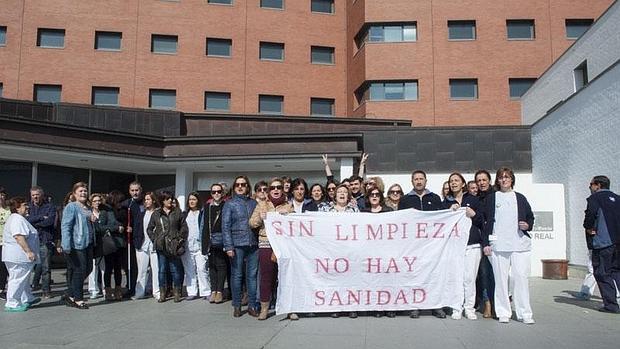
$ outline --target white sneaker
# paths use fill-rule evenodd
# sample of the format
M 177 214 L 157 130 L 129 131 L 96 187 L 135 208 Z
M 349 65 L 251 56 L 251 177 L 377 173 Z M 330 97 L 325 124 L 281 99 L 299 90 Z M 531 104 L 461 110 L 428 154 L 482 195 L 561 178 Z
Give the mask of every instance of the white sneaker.
M 511 320 L 507 317 L 499 317 L 499 322 L 502 323 L 509 323 L 509 320 Z
M 524 318 L 523 321 L 524 324 L 526 324 L 530 325 L 535 324 L 535 320 L 532 318 Z
M 95 299 L 99 298 L 102 296 L 98 293 L 90 293 L 90 294 L 89 298 L 94 300 Z
M 466 316 L 464 317 L 470 320 L 477 320 L 477 314 L 476 316 L 475 311 L 470 311 L 466 310 L 464 315 Z
M 456 310 L 452 312 L 451 318 L 454 320 L 460 320 L 462 317 L 462 315 L 460 311 L 456 311 Z

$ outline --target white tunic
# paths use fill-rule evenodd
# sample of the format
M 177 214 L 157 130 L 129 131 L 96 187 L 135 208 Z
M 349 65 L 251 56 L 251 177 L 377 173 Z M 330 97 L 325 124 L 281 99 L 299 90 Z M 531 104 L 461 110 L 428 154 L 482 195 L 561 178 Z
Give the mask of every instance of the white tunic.
M 531 250 L 531 239 L 523 234 L 518 225 L 518 207 L 515 191 L 503 192 L 499 191 L 495 193 L 495 221 L 493 235 L 489 240 L 494 251 L 503 252 L 528 251 Z
M 14 236 L 23 235 L 30 249 L 39 260 L 39 242 L 37 230 L 22 216 L 16 213 L 12 213 L 7 220 L 4 227 L 3 238 L 4 245 L 2 251 L 2 261 L 6 262 L 21 263 L 31 263 L 23 249 L 18 244 Z
M 143 221 L 144 241 L 140 249 L 141 251 L 146 252 L 152 252 L 153 250 L 153 246 L 152 242 L 147 233 L 147 229 L 150 222 L 151 217 L 154 211 L 152 211 L 146 210 L 144 216 Z
M 188 226 L 188 230 L 189 232 L 187 241 L 189 252 L 197 252 L 201 250 L 201 244 L 199 226 L 198 222 L 198 218 L 200 211 L 198 210 L 192 211 L 190 210 L 187 215 L 186 222 Z

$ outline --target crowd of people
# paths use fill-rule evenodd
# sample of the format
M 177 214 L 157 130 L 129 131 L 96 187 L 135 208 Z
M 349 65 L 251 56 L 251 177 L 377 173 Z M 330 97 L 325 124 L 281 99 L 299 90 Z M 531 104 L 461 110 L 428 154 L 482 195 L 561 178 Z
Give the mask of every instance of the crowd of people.
M 0 222 L 3 233 L 2 262 L 0 268 L 0 289 L 6 290 L 6 312 L 22 312 L 41 301 L 31 290 L 41 288 L 41 298 L 50 298 L 51 271 L 50 260 L 56 251 L 65 257 L 67 290 L 62 299 L 66 305 L 78 309 L 89 309 L 84 292 L 84 282 L 88 279 L 89 299 L 104 297 L 107 302 L 153 297 L 159 302 L 201 299 L 218 304 L 231 299 L 234 317 L 243 316 L 242 307 L 247 306 L 246 313 L 265 321 L 274 305 L 277 283 L 277 260 L 265 231 L 264 220 L 268 212 L 301 213 L 310 211 L 333 212 L 383 212 L 406 209 L 429 211 L 465 208 L 466 215 L 473 220 L 464 256 L 463 304 L 453 309 L 432 309 L 431 314 L 439 318 L 476 319 L 476 306 L 485 319 L 494 317 L 506 324 L 512 316 L 511 300 L 516 313 L 516 318 L 526 324 L 535 323 L 529 297 L 529 286 L 531 238 L 534 216 L 526 197 L 514 191 L 515 175 L 509 167 L 498 169 L 493 186 L 489 171 L 479 170 L 469 183 L 458 171 L 450 174 L 440 196 L 428 190 L 426 174 L 423 170 L 412 171 L 413 190 L 405 195 L 400 184 L 393 184 L 386 190 L 381 177 L 364 178 L 365 155 L 358 174 L 339 182 L 335 180 L 324 156 L 327 181 L 310 185 L 302 178 L 277 177 L 251 185 L 248 176 L 236 176 L 229 189 L 225 183 L 213 183 L 206 198 L 197 192 L 187 193 L 184 212 L 173 194 L 167 191 L 143 193 L 141 184 L 133 181 L 129 186 L 129 198 L 117 189 L 107 194 L 89 193 L 87 183 L 77 182 L 66 196 L 62 208 L 58 209 L 46 201 L 43 189 L 36 186 L 30 189 L 30 202 L 21 197 L 8 198 L 4 189 L 0 194 Z M 371 313 L 375 316 L 395 317 L 396 311 Z M 418 319 L 422 309 L 412 309 L 407 315 Z M 288 319 L 297 320 L 300 314 L 290 313 Z M 357 312 L 349 312 L 348 317 L 357 318 Z M 126 285 L 122 287 L 124 273 Z

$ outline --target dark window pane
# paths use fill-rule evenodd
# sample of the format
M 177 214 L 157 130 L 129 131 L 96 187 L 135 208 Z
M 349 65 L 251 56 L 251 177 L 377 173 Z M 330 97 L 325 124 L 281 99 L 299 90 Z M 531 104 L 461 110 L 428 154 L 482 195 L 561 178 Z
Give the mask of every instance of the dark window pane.
M 475 39 L 475 21 L 448 21 L 449 37 L 450 40 L 470 40 Z
M 157 35 L 153 34 L 152 37 L 151 48 L 151 52 L 158 53 L 177 53 L 177 47 L 178 37 L 171 35 Z
M 587 60 L 583 62 L 579 65 L 579 66 L 575 68 L 573 72 L 574 80 L 574 86 L 575 92 L 587 85 L 589 81 L 588 74 Z
M 507 20 L 507 35 L 508 39 L 534 39 L 535 36 L 534 31 L 534 20 Z
M 61 85 L 34 85 L 34 100 L 38 102 L 42 102 L 59 103 L 61 100 L 61 92 L 62 88 Z
M 282 114 L 283 110 L 283 96 L 263 95 L 259 95 L 259 113 L 266 114 Z
M 209 110 L 230 111 L 230 104 L 231 94 L 224 92 L 205 92 L 205 110 Z
M 334 64 L 334 48 L 330 47 L 326 47 L 312 46 L 311 49 L 311 62 L 313 63 Z
M 269 60 L 284 60 L 284 44 L 279 43 L 260 42 L 260 59 Z
M 3 95 L 3 83 L 0 82 L 0 97 L 4 96 Z
M 260 6 L 264 8 L 271 8 L 282 9 L 284 4 L 283 5 L 284 1 L 282 0 L 260 0 Z
M 231 52 L 232 40 L 228 39 L 223 39 L 207 38 L 207 56 L 218 56 L 229 57 L 231 56 Z
M 0 186 L 3 186 L 8 194 L 9 198 L 16 196 L 24 196 L 25 198 L 29 198 L 29 192 L 32 182 L 32 163 L 26 162 L 17 162 L 5 160 L 0 160 Z
M 208 0 L 208 3 L 213 4 L 232 4 L 232 1 L 234 0 Z
M 576 39 L 580 37 L 584 32 L 588 30 L 591 25 L 592 25 L 593 21 L 592 19 L 566 19 L 566 37 L 570 39 Z
M 536 80 L 535 78 L 510 78 L 509 81 L 509 92 L 511 98 L 520 98 L 531 86 Z
M 135 174 L 93 170 L 91 174 L 91 184 L 90 193 L 108 193 L 113 190 L 119 190 L 126 195 L 130 183 L 135 180 Z
M 312 0 L 311 3 L 311 11 L 313 12 L 328 13 L 334 13 L 334 0 Z
M 0 26 L 0 46 L 2 46 L 6 45 L 6 39 L 7 27 L 5 26 Z
M 97 31 L 95 38 L 95 49 L 102 50 L 121 50 L 121 45 L 122 33 L 118 32 L 101 32 Z
M 176 109 L 176 90 L 161 90 L 151 89 L 149 96 L 149 108 L 166 109 Z
M 37 42 L 37 46 L 42 47 L 47 47 L 64 48 L 64 43 L 65 29 L 45 29 L 41 28 L 38 29 Z
M 119 105 L 118 100 L 119 88 L 113 87 L 93 87 L 92 90 L 92 101 L 91 101 L 93 105 L 111 105 L 115 106 Z
M 311 115 L 334 115 L 334 103 L 335 103 L 334 99 L 316 98 L 311 98 Z
M 138 180 L 141 184 L 143 188 L 143 192 L 146 192 L 150 191 L 155 192 L 160 192 L 166 190 L 173 192 L 175 191 L 175 175 L 174 174 L 170 175 L 139 175 Z
M 66 167 L 43 164 L 38 164 L 37 184 L 42 187 L 47 195 L 51 195 L 55 205 L 61 205 L 63 200 L 67 193 L 71 191 L 73 185 L 78 182 L 83 182 L 88 183 L 89 177 L 89 171 L 85 169 Z
M 477 79 L 450 79 L 450 97 L 454 99 L 477 99 Z

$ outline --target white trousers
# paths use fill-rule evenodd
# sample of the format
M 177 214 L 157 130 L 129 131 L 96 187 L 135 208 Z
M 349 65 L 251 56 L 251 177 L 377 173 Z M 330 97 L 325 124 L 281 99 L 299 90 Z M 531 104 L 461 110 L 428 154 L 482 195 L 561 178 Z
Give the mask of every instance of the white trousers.
M 135 294 L 135 298 L 140 298 L 145 296 L 147 286 L 149 266 L 150 264 L 151 276 L 151 281 L 153 297 L 158 299 L 160 295 L 159 291 L 158 268 L 158 257 L 156 251 L 147 252 L 140 250 L 136 250 L 137 266 L 138 270 Z
M 88 290 L 91 295 L 97 295 L 101 293 L 100 289 L 99 284 L 102 283 L 103 274 L 105 270 L 105 266 L 104 257 L 98 257 L 93 260 L 93 267 L 91 272 L 88 277 Z
M 210 286 L 210 282 L 208 272 L 208 267 L 207 263 L 208 259 L 207 255 L 202 255 L 202 251 L 192 252 L 188 251 L 181 257 L 185 273 L 185 283 L 188 296 L 198 296 L 198 294 L 203 297 L 210 295 L 211 291 Z
M 502 317 L 510 318 L 512 314 L 509 297 L 509 271 L 511 271 L 510 276 L 510 282 L 512 285 L 512 293 L 517 319 L 531 319 L 533 315 L 530 304 L 528 277 L 530 273 L 531 264 L 530 259 L 531 251 L 515 252 L 503 252 L 493 251 L 490 260 L 493 270 L 495 282 L 495 293 L 494 298 L 496 315 L 501 318 Z
M 6 295 L 7 298 L 5 307 L 9 307 L 14 308 L 26 303 L 35 300 L 31 292 L 30 277 L 33 270 L 33 263 L 21 263 L 5 262 L 8 272 L 7 292 Z
M 464 308 L 468 312 L 474 312 L 474 308 L 476 296 L 476 279 L 478 272 L 479 265 L 481 260 L 482 254 L 481 248 L 479 244 L 467 246 L 464 258 L 464 271 L 463 286 L 464 302 L 461 307 L 453 310 L 458 312 L 462 312 Z

